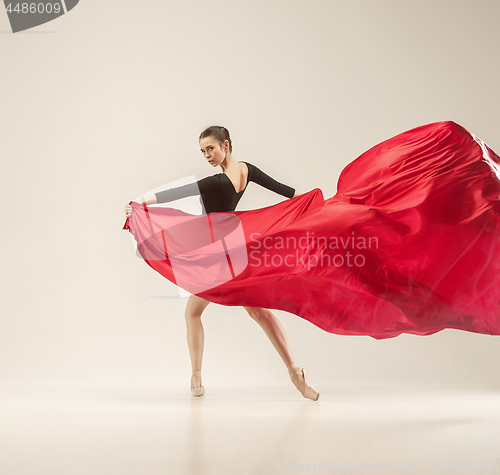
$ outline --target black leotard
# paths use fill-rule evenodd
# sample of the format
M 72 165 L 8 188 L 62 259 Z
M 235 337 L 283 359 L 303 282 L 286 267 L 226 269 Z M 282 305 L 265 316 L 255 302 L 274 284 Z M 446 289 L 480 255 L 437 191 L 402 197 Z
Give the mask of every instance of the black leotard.
M 220 173 L 210 176 L 189 184 L 155 193 L 157 199 L 157 203 L 162 203 L 200 194 L 200 198 L 205 209 L 205 213 L 218 212 L 234 211 L 239 201 L 247 187 L 249 182 L 252 181 L 268 189 L 291 199 L 295 193 L 295 189 L 287 185 L 281 183 L 275 180 L 255 166 L 247 162 L 242 162 L 247 165 L 248 171 L 248 175 L 247 182 L 243 190 L 237 193 L 233 184 L 226 173 Z

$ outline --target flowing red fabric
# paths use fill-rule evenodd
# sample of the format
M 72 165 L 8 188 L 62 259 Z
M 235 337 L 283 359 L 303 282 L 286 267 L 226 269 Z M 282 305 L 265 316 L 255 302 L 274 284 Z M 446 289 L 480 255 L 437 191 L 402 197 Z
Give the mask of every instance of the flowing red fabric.
M 493 335 L 500 335 L 500 157 L 479 138 L 455 122 L 445 121 L 420 126 L 397 135 L 371 148 L 348 165 L 339 176 L 337 195 L 325 200 L 319 188 L 299 196 L 262 209 L 195 216 L 173 208 L 148 207 L 132 202 L 133 214 L 123 227 L 132 233 L 144 260 L 164 277 L 188 291 L 212 302 L 232 306 L 262 307 L 290 312 L 331 333 L 346 335 L 367 335 L 377 339 L 396 337 L 402 333 L 428 335 L 449 328 Z

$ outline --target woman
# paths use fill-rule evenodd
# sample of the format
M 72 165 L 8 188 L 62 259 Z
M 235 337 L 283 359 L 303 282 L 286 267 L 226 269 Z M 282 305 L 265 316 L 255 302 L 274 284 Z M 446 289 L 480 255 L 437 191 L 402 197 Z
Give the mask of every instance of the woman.
M 167 202 L 200 193 L 205 213 L 234 211 L 250 180 L 279 194 L 291 198 L 301 195 L 296 190 L 275 180 L 250 163 L 244 162 L 236 162 L 232 156 L 232 145 L 228 130 L 219 126 L 211 126 L 200 133 L 199 142 L 201 151 L 208 163 L 213 167 L 220 166 L 223 173 L 204 178 L 196 183 L 156 193 L 143 199 L 142 204 L 147 205 Z M 277 317 L 267 308 L 244 306 L 249 315 L 260 325 L 281 357 L 288 370 L 292 382 L 305 398 L 317 401 L 320 393 L 307 383 L 305 370 L 296 364 L 284 329 Z M 191 388 L 192 395 L 198 397 L 205 393 L 201 378 L 202 359 L 204 344 L 204 333 L 201 316 L 210 301 L 196 295 L 191 295 L 188 300 L 185 313 L 188 343 L 192 367 Z M 125 216 L 130 219 L 134 208 L 128 203 L 125 208 Z

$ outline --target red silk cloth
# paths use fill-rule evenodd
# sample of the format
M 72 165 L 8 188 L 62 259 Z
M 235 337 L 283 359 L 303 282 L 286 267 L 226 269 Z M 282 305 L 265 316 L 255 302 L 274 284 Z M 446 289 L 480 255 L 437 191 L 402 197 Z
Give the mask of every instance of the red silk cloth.
M 200 297 L 222 305 L 260 307 L 290 312 L 331 333 L 346 335 L 367 335 L 380 340 L 402 334 L 429 335 L 448 328 L 494 335 L 500 334 L 500 157 L 479 138 L 455 122 L 445 121 L 419 126 L 384 141 L 365 152 L 345 167 L 340 176 L 336 195 L 325 200 L 319 188 L 299 196 L 262 209 L 195 216 L 173 208 L 147 207 L 132 201 L 133 215 L 123 226 L 134 235 L 140 253 L 148 265 L 172 282 Z

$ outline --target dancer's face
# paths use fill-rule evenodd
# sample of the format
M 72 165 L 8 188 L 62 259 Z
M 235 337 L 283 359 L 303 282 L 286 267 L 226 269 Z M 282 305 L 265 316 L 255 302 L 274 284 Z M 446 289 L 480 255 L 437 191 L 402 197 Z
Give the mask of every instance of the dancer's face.
M 207 137 L 200 140 L 200 148 L 206 160 L 214 167 L 220 165 L 224 161 L 226 156 L 226 152 L 224 148 L 218 143 L 214 137 Z

